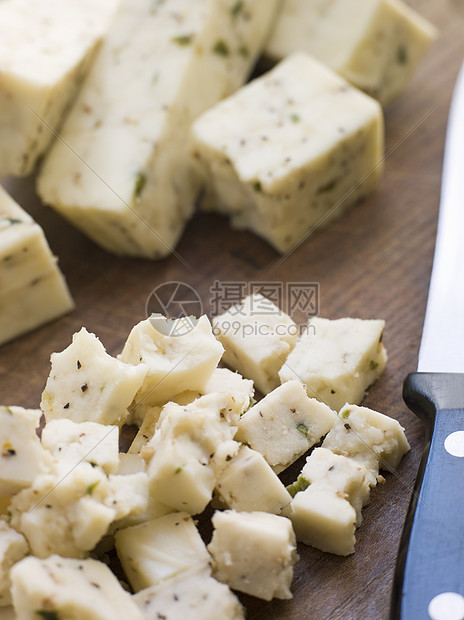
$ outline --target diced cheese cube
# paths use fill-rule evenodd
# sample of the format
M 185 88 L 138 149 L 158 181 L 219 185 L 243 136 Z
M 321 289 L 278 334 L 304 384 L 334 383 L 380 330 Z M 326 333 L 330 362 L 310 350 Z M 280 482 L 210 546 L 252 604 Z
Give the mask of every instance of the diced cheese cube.
M 268 241 L 277 251 L 284 253 L 302 243 L 315 227 L 326 224 L 376 187 L 382 171 L 383 151 L 383 120 L 380 104 L 350 85 L 327 67 L 304 53 L 295 53 L 283 61 L 273 70 L 252 82 L 202 115 L 191 128 L 198 160 L 204 163 L 208 177 L 202 203 L 203 210 L 215 210 L 231 216 L 232 227 L 251 230 Z
M 354 552 L 356 523 L 357 519 L 355 510 L 348 500 L 338 493 L 335 489 L 321 485 L 310 485 L 307 489 L 296 494 L 291 503 L 290 517 L 294 528 L 297 540 L 327 552 L 344 556 Z
M 214 338 L 209 320 L 204 314 L 192 329 L 183 335 L 171 336 L 157 329 L 157 319 L 162 320 L 161 314 L 153 316 L 139 323 L 133 328 L 119 357 L 124 362 L 136 365 L 140 364 L 148 366 L 148 372 L 141 388 L 136 397 L 136 402 L 142 401 L 147 405 L 164 404 L 184 390 L 203 391 L 223 352 L 221 344 Z
M 80 620 L 145 620 L 143 615 L 129 594 L 122 588 L 117 579 L 106 565 L 93 559 L 81 560 L 65 558 L 55 555 L 47 559 L 27 558 L 15 565 L 11 573 L 13 602 L 19 620 L 36 620 L 40 618 Z
M 46 203 L 50 204 L 103 247 L 117 253 L 155 258 L 170 254 L 192 212 L 201 185 L 187 135 L 192 121 L 203 111 L 238 88 L 246 79 L 263 45 L 278 5 L 278 0 L 243 0 L 239 14 L 233 13 L 234 1 L 197 0 L 193 3 L 182 0 L 166 0 L 153 5 L 153 0 L 122 0 L 119 10 L 82 90 L 61 131 L 62 140 L 56 142 L 46 160 L 39 181 L 39 193 Z
M 9 497 L 32 484 L 36 476 L 47 468 L 49 457 L 41 445 L 35 429 L 39 426 L 41 412 L 36 410 L 29 410 L 14 406 L 10 407 L 0 406 L 0 495 Z
M 261 511 L 278 514 L 290 503 L 291 497 L 280 480 L 262 455 L 242 444 L 237 454 L 228 461 L 225 468 L 217 480 L 216 489 L 220 498 L 227 507 L 239 511 Z
M 295 536 L 289 519 L 264 512 L 237 512 L 228 510 L 223 512 L 216 511 L 212 520 L 214 528 L 213 538 L 208 548 L 214 559 L 213 575 L 233 589 L 267 600 L 274 598 L 287 599 L 291 598 L 290 586 L 293 576 L 293 567 L 297 559 Z
M 393 470 L 398 466 L 401 459 L 410 448 L 403 428 L 397 420 L 376 411 L 363 407 L 346 404 L 341 410 L 331 430 L 321 446 L 328 449 L 335 453 L 350 457 L 368 468 L 367 480 L 372 487 L 376 485 L 379 469 Z
M 67 468 L 66 472 L 75 465 L 84 461 L 101 468 L 108 474 L 116 472 L 119 466 L 119 428 L 91 422 L 76 423 L 67 419 L 55 419 L 48 422 L 42 432 L 42 444 L 52 455 L 60 469 Z
M 367 320 L 348 318 L 333 320 L 315 317 L 310 320 L 305 334 L 300 339 L 278 374 L 282 382 L 298 379 L 307 385 L 308 396 L 316 398 L 327 404 L 333 409 L 337 411 L 347 402 L 358 404 L 362 401 L 366 390 L 380 375 L 384 370 L 387 358 L 385 349 L 381 341 L 385 322 L 381 320 Z
M 0 5 L 0 177 L 11 175 L 23 176 L 32 172 L 40 156 L 44 153 L 59 129 L 63 117 L 91 63 L 97 44 L 107 28 L 115 6 L 115 0 L 102 0 L 96 4 L 90 0 L 4 0 Z
M 13 565 L 25 557 L 28 553 L 29 549 L 26 539 L 19 533 L 14 530 L 5 522 L 0 520 L 0 608 L 11 604 L 10 585 L 10 570 Z
M 147 372 L 147 367 L 142 364 L 135 366 L 123 362 L 108 355 L 103 345 L 95 335 L 83 328 L 74 335 L 71 343 L 63 352 L 51 354 L 51 371 L 42 396 L 41 406 L 48 421 L 58 418 L 68 418 L 76 422 L 92 421 L 102 424 L 118 424 L 123 422 L 130 404 L 141 386 Z
M 152 587 L 145 589 L 134 595 L 133 600 L 137 604 L 147 620 L 158 618 L 169 620 L 217 620 L 245 620 L 244 610 L 237 598 L 226 585 L 219 582 L 210 576 L 208 569 L 193 567 Z
M 72 310 L 74 305 L 66 284 L 41 228 L 7 193 L 0 185 L 0 314 L 2 318 L 0 325 L 0 344 L 10 340 L 42 325 Z M 0 133 L 1 131 L 1 109 L 0 111 Z
M 278 371 L 297 341 L 298 329 L 293 320 L 270 300 L 258 294 L 254 294 L 247 297 L 239 304 L 233 306 L 225 312 L 213 319 L 213 329 L 214 333 L 225 349 L 223 361 L 246 377 L 253 380 L 256 386 L 265 395 L 279 385 Z
M 253 381 L 244 378 L 237 372 L 233 372 L 226 368 L 216 368 L 213 372 L 205 388 L 205 394 L 217 392 L 230 394 L 232 396 L 231 401 L 233 405 L 237 418 L 245 412 L 254 402 L 254 390 Z
M 265 49 L 265 55 L 273 60 L 280 60 L 294 51 L 306 51 L 325 63 L 355 85 L 384 103 L 388 103 L 403 91 L 419 61 L 436 35 L 436 30 L 431 24 L 400 0 L 365 0 L 360 4 L 353 0 L 335 0 L 328 4 L 320 0 L 284 0 L 281 12 Z
M 356 511 L 358 527 L 361 523 L 361 509 L 369 502 L 370 488 L 367 481 L 368 472 L 365 466 L 347 457 L 336 454 L 325 448 L 316 448 L 307 459 L 306 463 L 301 472 L 303 479 L 312 486 L 326 487 L 332 489 L 341 497 L 348 500 Z
M 156 584 L 163 580 L 170 578 L 191 567 L 205 568 L 209 565 L 210 557 L 193 521 L 186 512 L 176 512 L 142 524 L 119 531 L 116 535 L 116 548 L 126 575 L 133 589 L 138 591 Z
M 277 388 L 246 412 L 240 419 L 236 439 L 248 444 L 251 448 L 260 452 L 277 473 L 286 468 L 315 444 L 327 433 L 337 419 L 336 414 L 326 405 L 316 400 L 308 397 L 303 385 L 297 380 L 287 382 Z
M 202 512 L 210 500 L 215 485 L 216 473 L 213 461 L 217 449 L 222 443 L 232 439 L 237 427 L 231 426 L 227 421 L 229 398 L 227 394 L 214 393 L 205 396 L 184 407 L 170 402 L 164 407 L 159 420 L 159 428 L 142 453 L 143 458 L 149 458 L 148 471 L 151 494 L 163 503 L 176 509 L 195 514 Z

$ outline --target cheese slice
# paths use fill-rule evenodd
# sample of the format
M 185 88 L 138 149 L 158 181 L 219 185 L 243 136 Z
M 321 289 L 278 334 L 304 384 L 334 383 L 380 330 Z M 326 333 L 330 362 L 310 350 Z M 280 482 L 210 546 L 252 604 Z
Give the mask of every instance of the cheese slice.
M 63 117 L 92 61 L 97 45 L 108 26 L 116 4 L 116 0 L 13 0 L 3 0 L 0 4 L 0 177 L 11 175 L 24 176 L 33 171 L 38 159 L 45 151 L 54 138 Z
M 39 180 L 38 189 L 43 200 L 54 207 L 103 247 L 118 254 L 156 258 L 170 254 L 192 212 L 200 186 L 195 164 L 187 136 L 191 122 L 203 111 L 238 88 L 246 79 L 268 32 L 277 7 L 277 0 L 208 0 L 184 1 L 122 0 L 120 9 L 82 90 L 62 130 L 62 141 L 56 142 L 46 161 Z
M 284 253 L 304 241 L 314 226 L 326 224 L 376 187 L 381 175 L 383 155 L 383 120 L 380 104 L 351 86 L 330 69 L 305 53 L 295 53 L 283 61 L 273 70 L 242 88 L 238 92 L 207 111 L 191 126 L 197 159 L 204 164 L 207 177 L 201 207 L 230 215 L 233 227 L 251 230 L 268 241 L 277 251 Z
M 51 252 L 42 229 L 9 195 L 0 185 L 0 344 L 8 341 L 58 317 L 72 310 L 74 305 L 64 279 L 57 265 L 57 260 Z
M 432 25 L 400 0 L 330 0 L 284 0 L 281 13 L 265 50 L 265 55 L 276 62 L 294 51 L 306 51 L 325 63 L 355 85 L 385 104 L 397 97 L 406 87 L 417 65 L 436 35 L 436 30 Z

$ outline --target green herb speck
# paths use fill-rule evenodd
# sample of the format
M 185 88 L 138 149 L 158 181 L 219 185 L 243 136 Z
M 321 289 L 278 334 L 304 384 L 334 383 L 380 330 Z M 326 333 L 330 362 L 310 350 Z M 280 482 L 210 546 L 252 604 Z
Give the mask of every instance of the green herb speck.
M 58 612 L 54 611 L 38 610 L 36 610 L 35 615 L 44 620 L 59 620 Z
M 256 181 L 253 185 L 253 189 L 257 192 L 261 193 L 262 191 L 262 186 L 260 181 Z
M 307 437 L 309 429 L 308 428 L 304 423 L 299 423 L 297 426 L 297 430 L 302 434 Z
M 173 473 L 178 474 L 182 471 L 182 467 L 180 466 L 178 466 L 175 471 L 175 472 Z
M 344 409 L 346 410 L 342 411 L 340 415 L 342 419 L 347 419 L 349 416 L 351 412 L 351 410 L 349 409 Z
M 2 406 L 1 408 L 0 406 L 0 410 L 5 411 L 7 413 L 11 415 L 13 415 L 13 413 L 10 407 L 8 406 Z
M 212 51 L 216 54 L 220 56 L 225 57 L 229 56 L 229 49 L 226 43 L 222 40 L 218 40 L 214 46 L 213 45 Z
M 301 117 L 297 114 L 294 113 L 290 115 L 290 118 L 293 123 L 299 123 L 301 121 Z
M 85 492 L 86 495 L 92 495 L 93 493 L 93 492 L 98 485 L 100 481 L 98 480 L 88 486 Z
M 287 492 L 288 491 L 292 498 L 295 497 L 295 496 L 298 492 L 303 491 L 308 487 L 310 483 L 300 474 L 295 482 L 294 482 L 286 487 Z
M 146 175 L 142 172 L 140 172 L 136 175 L 134 187 L 133 197 L 135 200 L 139 200 L 146 183 Z
M 186 46 L 191 44 L 192 42 L 192 35 L 180 35 L 182 36 L 175 37 L 170 40 L 174 43 L 175 43 L 180 46 Z
M 317 191 L 318 194 L 324 193 L 332 191 L 335 187 L 337 183 L 337 179 L 333 179 L 326 184 L 320 187 Z
M 406 46 L 400 45 L 397 51 L 397 59 L 398 63 L 402 65 L 407 64 L 408 60 L 408 55 Z
M 238 0 L 233 6 L 230 11 L 233 18 L 237 18 L 239 16 L 243 9 L 244 5 L 243 0 Z
M 374 361 L 375 360 L 371 360 L 369 365 L 369 369 L 373 371 L 377 369 L 379 365 L 379 363 Z
M 4 219 L 11 225 L 15 225 L 23 223 L 21 220 L 14 218 L 13 218 L 8 217 Z

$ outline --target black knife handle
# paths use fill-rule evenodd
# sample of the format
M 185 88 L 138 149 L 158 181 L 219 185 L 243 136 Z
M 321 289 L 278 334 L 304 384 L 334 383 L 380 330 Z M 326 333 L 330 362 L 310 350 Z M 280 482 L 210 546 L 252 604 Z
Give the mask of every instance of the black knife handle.
M 401 541 L 392 595 L 391 619 L 414 620 L 456 618 L 464 618 L 464 374 L 432 373 L 416 373 L 408 376 L 404 383 L 403 396 L 408 407 L 423 419 L 426 425 L 427 440 L 411 500 Z M 443 611 L 445 603 L 463 607 L 462 615 L 446 615 Z

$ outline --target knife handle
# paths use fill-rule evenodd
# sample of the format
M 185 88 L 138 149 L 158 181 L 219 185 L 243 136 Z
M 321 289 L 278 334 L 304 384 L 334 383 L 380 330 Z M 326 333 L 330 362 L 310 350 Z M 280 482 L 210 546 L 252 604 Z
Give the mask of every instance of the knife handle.
M 426 422 L 426 443 L 410 504 L 401 541 L 393 589 L 391 620 L 422 620 L 430 618 L 434 620 L 464 619 L 464 374 L 432 373 L 415 373 L 408 376 L 404 383 L 403 396 L 408 407 Z

